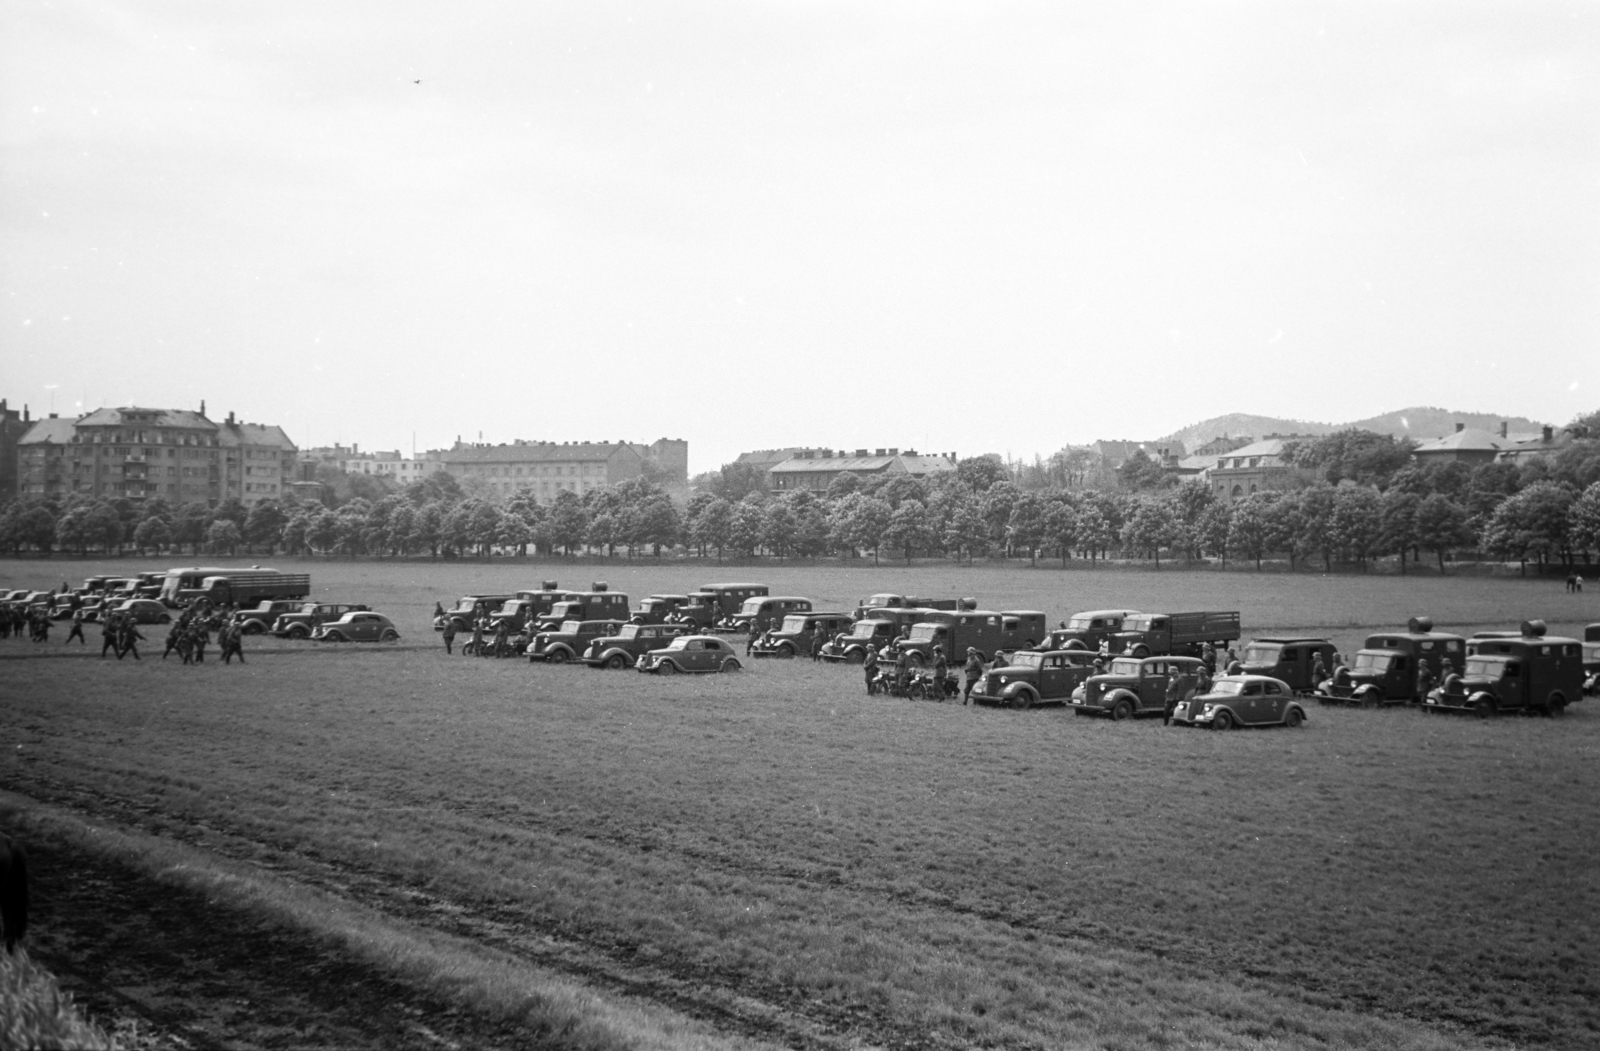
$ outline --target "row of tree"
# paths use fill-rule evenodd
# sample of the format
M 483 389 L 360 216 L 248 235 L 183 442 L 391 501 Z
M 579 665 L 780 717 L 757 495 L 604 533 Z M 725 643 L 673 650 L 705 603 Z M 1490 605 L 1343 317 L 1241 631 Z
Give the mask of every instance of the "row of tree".
M 1149 491 L 1022 487 L 994 460 L 979 458 L 933 479 L 892 476 L 869 483 L 842 474 L 826 492 L 748 493 L 736 501 L 701 487 L 681 507 L 657 483 L 639 478 L 579 495 L 566 491 L 544 506 L 525 488 L 504 501 L 464 492 L 447 474 L 371 497 L 353 497 L 336 506 L 298 501 L 171 506 L 157 499 L 136 507 L 125 501 L 14 501 L 0 512 L 0 546 L 10 550 L 123 551 L 254 552 L 385 557 L 485 557 L 496 552 L 650 552 L 682 547 L 704 556 L 845 557 L 1049 558 L 1213 559 L 1260 562 L 1274 556 L 1331 567 L 1397 556 L 1403 572 L 1427 553 L 1442 566 L 1452 551 L 1474 550 L 1496 559 L 1570 562 L 1600 548 L 1600 480 L 1580 489 L 1534 466 L 1403 467 L 1379 485 L 1319 480 L 1226 503 L 1197 481 Z

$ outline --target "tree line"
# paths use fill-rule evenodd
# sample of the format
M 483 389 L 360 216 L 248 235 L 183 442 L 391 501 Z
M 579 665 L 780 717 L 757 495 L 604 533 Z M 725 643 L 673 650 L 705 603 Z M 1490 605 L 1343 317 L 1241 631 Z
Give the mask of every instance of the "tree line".
M 825 491 L 768 492 L 742 463 L 705 475 L 682 505 L 654 480 L 638 478 L 540 504 L 526 487 L 503 500 L 442 473 L 404 487 L 364 482 L 324 501 L 264 501 L 247 508 L 234 499 L 215 506 L 89 499 L 15 500 L 0 510 L 0 548 L 12 551 L 274 553 L 379 557 L 487 557 L 495 553 L 648 553 L 680 549 L 704 557 L 891 557 L 1104 559 L 1261 562 L 1280 556 L 1297 565 L 1368 565 L 1380 558 L 1397 558 L 1402 573 L 1426 558 L 1442 567 L 1455 552 L 1502 560 L 1582 562 L 1600 548 L 1600 440 L 1584 437 L 1524 463 L 1418 465 L 1404 442 L 1361 431 L 1304 441 L 1286 452 L 1297 469 L 1280 488 L 1225 502 L 1201 482 L 1181 480 L 1139 453 L 1117 468 L 1078 472 L 1098 485 L 1059 484 L 993 457 L 974 457 L 930 478 L 838 476 Z

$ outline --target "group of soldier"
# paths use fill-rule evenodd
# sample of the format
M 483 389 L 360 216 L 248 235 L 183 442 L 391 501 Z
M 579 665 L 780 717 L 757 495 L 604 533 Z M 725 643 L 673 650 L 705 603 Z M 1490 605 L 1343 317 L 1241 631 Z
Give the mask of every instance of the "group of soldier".
M 512 643 L 513 633 L 510 619 L 504 617 L 493 620 L 485 617 L 479 617 L 473 620 L 470 640 L 463 645 L 463 655 L 500 658 L 518 656 L 518 648 Z M 453 619 L 446 618 L 442 631 L 442 637 L 447 653 L 453 653 L 453 645 L 458 633 Z
M 211 610 L 203 606 L 184 608 L 168 631 L 162 660 L 176 652 L 184 665 L 204 663 L 206 651 L 214 631 L 223 663 L 230 663 L 236 657 L 242 665 L 245 661 L 242 645 L 243 630 L 228 609 Z
M 203 663 L 214 633 L 224 664 L 236 658 L 243 664 L 242 630 L 235 622 L 232 607 L 213 607 L 203 599 L 183 607 L 168 631 L 163 659 L 176 652 L 184 664 Z M 134 616 L 127 612 L 109 609 L 100 618 L 101 658 L 112 655 L 119 660 L 129 656 L 140 661 L 139 643 L 146 641 Z M 41 603 L 28 607 L 13 603 L 0 607 L 0 638 L 21 637 L 25 626 L 33 642 L 48 642 L 52 624 L 51 607 Z M 72 605 L 65 645 L 69 645 L 75 640 L 82 646 L 88 645 L 84 628 L 92 612 L 80 601 Z
M 6 603 L 0 606 L 0 639 L 15 637 L 22 638 L 25 629 L 32 642 L 47 642 L 51 625 L 48 608 L 41 606 L 26 607 L 19 603 Z

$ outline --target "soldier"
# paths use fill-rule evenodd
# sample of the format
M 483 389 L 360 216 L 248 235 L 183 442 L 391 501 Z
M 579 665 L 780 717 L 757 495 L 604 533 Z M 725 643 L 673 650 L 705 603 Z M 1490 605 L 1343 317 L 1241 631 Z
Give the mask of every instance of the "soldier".
M 967 654 L 967 659 L 964 666 L 964 679 L 963 706 L 971 705 L 971 693 L 984 672 L 984 665 L 981 657 L 975 647 L 968 647 Z
M 878 653 L 869 645 L 865 650 L 863 665 L 866 689 L 869 696 L 876 695 L 876 676 L 878 664 Z
M 1416 703 L 1421 704 L 1425 703 L 1428 695 L 1432 690 L 1435 684 L 1434 674 L 1430 666 L 1424 661 L 1419 661 L 1417 674 L 1416 689 Z
M 243 632 L 236 627 L 225 627 L 219 635 L 223 663 L 231 663 L 231 657 L 237 656 L 241 664 L 245 663 L 242 647 Z
M 1242 663 L 1236 659 L 1232 659 L 1226 669 L 1226 674 L 1231 675 L 1238 675 L 1243 674 L 1244 670 Z
M 453 644 L 456 634 L 456 628 L 454 619 L 446 619 L 442 631 L 442 637 L 448 656 L 453 652 Z
M 483 618 L 474 618 L 472 636 L 470 644 L 473 655 L 480 657 L 484 656 L 484 629 Z
M 200 664 L 204 662 L 205 651 L 210 642 L 209 627 L 207 621 L 202 617 L 197 616 L 191 624 L 190 637 L 194 664 Z
M 186 629 L 184 622 L 182 618 L 173 622 L 165 639 L 165 647 L 162 657 L 163 661 L 175 650 L 180 651 L 180 656 L 185 656 L 184 651 L 180 644 Z
M 997 648 L 994 653 L 992 662 L 990 666 L 993 669 L 1005 667 L 1007 658 L 1003 648 Z
M 934 646 L 933 683 L 936 699 L 941 702 L 945 699 L 948 673 L 948 666 L 942 646 Z
M 824 644 L 824 634 L 819 628 L 813 631 L 813 637 L 811 645 L 811 658 L 814 663 L 821 661 Z
M 509 656 L 509 624 L 507 618 L 501 618 L 497 623 L 495 632 L 494 653 L 495 657 L 502 658 Z
M 82 608 L 74 609 L 71 621 L 71 629 L 64 643 L 68 645 L 75 636 L 80 642 L 80 646 L 86 646 L 86 641 L 83 631 L 84 618 Z
M 141 660 L 136 643 L 145 639 L 139 631 L 131 617 L 124 617 L 120 625 L 119 638 L 119 660 L 125 653 L 131 653 L 135 660 Z
M 1183 676 L 1176 674 L 1170 674 L 1166 690 L 1163 725 L 1170 725 L 1176 705 L 1183 699 Z
M 1311 671 L 1311 687 L 1314 689 L 1320 686 L 1327 678 L 1327 673 L 1322 654 L 1319 650 L 1314 656 Z
M 753 623 L 751 624 L 746 643 L 746 654 L 747 658 L 752 657 L 756 646 L 760 637 Z
M 101 626 L 102 642 L 102 651 L 99 657 L 103 659 L 108 649 L 117 652 L 117 621 L 118 615 L 114 613 L 107 613 L 102 618 Z M 121 654 L 116 653 L 120 660 Z
M 897 647 L 894 658 L 894 674 L 895 694 L 902 697 L 906 696 L 909 674 L 909 661 L 907 649 Z
M 436 620 L 445 616 L 445 610 L 440 602 L 436 601 L 435 609 L 433 615 Z
M 1228 669 L 1228 674 L 1237 674 L 1232 670 L 1234 665 L 1239 663 L 1235 651 L 1230 645 L 1226 651 L 1224 662 L 1224 667 Z
M 1216 651 L 1214 645 L 1209 641 L 1203 642 L 1201 653 L 1201 659 L 1208 672 L 1214 672 L 1216 663 Z

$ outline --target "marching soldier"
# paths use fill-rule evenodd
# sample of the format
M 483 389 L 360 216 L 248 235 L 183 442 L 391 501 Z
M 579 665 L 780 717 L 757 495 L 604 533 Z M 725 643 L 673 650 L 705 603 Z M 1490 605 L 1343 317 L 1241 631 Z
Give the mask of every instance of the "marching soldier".
M 100 656 L 103 660 L 107 650 L 117 652 L 117 615 L 113 613 L 108 613 L 103 616 L 101 625 L 102 649 Z M 119 659 L 122 654 L 116 653 Z
M 86 641 L 83 631 L 84 618 L 82 608 L 76 608 L 73 613 L 71 620 L 71 629 L 64 643 L 68 645 L 74 637 L 80 641 L 80 646 L 86 646 Z
M 221 655 L 224 663 L 231 663 L 232 656 L 237 656 L 241 664 L 246 663 L 242 649 L 242 640 L 243 632 L 236 626 L 226 626 L 219 634 L 219 643 L 221 647 Z
M 210 642 L 209 628 L 206 620 L 202 617 L 197 616 L 191 625 L 191 631 L 190 638 L 193 656 L 193 663 L 200 664 L 204 662 L 205 651 Z
M 119 647 L 118 660 L 125 654 L 131 653 L 135 660 L 141 660 L 136 643 L 144 639 L 131 617 L 125 617 L 119 626 L 118 641 Z
M 188 663 L 184 647 L 180 644 L 187 629 L 184 620 L 181 618 L 173 622 L 165 639 L 165 647 L 162 657 L 163 661 L 175 650 L 179 651 L 181 656 L 185 657 L 184 663 Z

